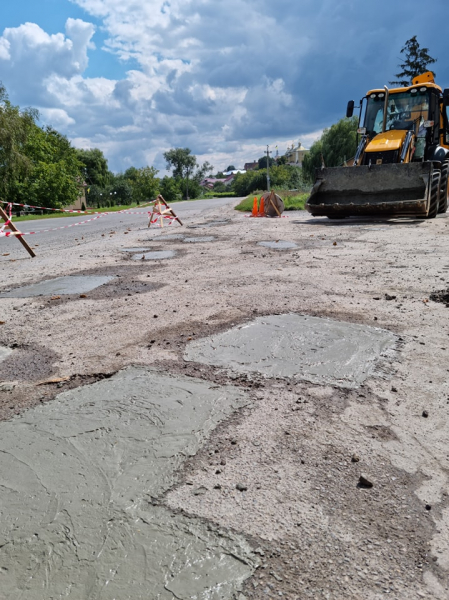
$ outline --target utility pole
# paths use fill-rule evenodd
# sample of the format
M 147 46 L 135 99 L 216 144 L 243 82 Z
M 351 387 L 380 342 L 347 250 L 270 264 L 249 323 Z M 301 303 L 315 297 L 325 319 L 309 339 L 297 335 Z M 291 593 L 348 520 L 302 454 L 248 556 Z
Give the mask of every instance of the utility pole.
M 270 184 L 269 167 L 269 156 L 270 152 L 269 149 L 269 145 L 267 145 L 267 191 L 270 192 Z

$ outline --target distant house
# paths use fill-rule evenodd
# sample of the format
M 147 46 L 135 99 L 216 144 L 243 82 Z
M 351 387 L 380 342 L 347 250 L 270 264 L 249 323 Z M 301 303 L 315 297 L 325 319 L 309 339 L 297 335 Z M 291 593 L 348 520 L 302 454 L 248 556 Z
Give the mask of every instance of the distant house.
M 240 170 L 237 170 L 226 173 L 225 172 L 226 178 L 216 178 L 208 177 L 204 179 L 200 182 L 200 185 L 205 188 L 212 190 L 216 183 L 222 183 L 227 186 L 230 185 L 233 180 L 238 173 L 244 173 L 245 171 Z
M 259 169 L 258 168 L 258 161 L 253 161 L 255 162 L 245 163 L 244 168 L 245 171 L 250 171 Z
M 82 205 L 87 206 L 86 199 L 86 191 L 88 187 L 86 183 L 79 178 L 78 183 L 79 190 L 78 197 L 74 203 L 68 206 L 63 207 L 67 210 L 82 210 Z
M 287 159 L 287 164 L 302 167 L 303 160 L 305 155 L 310 151 L 302 146 L 301 142 L 298 142 L 298 144 L 295 148 L 293 144 L 289 150 L 288 148 L 285 155 Z

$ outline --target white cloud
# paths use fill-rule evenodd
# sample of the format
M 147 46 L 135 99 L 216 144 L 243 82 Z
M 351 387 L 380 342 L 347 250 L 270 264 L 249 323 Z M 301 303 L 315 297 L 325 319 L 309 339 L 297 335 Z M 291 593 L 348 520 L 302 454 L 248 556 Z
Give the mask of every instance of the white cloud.
M 43 108 L 40 112 L 40 116 L 42 121 L 46 124 L 56 129 L 65 129 L 70 126 L 75 124 L 75 120 L 68 115 L 66 111 L 62 109 L 50 108 Z
M 70 0 L 100 22 L 98 28 L 87 21 L 68 19 L 64 33 L 50 35 L 33 22 L 5 30 L 0 38 L 0 69 L 2 80 L 16 103 L 38 107 L 46 120 L 51 118 L 80 146 L 99 147 L 106 153 L 113 169 L 123 169 L 132 164 L 139 167 L 151 158 L 157 168 L 164 168 L 163 152 L 173 146 L 188 146 L 202 160 L 208 160 L 220 169 L 233 162 L 237 166 L 261 156 L 266 143 L 283 148 L 299 139 L 309 148 L 322 129 L 344 115 L 346 101 L 376 84 L 382 85 L 391 78 L 400 48 L 392 49 L 391 39 L 405 39 L 411 26 L 419 34 L 422 21 L 411 17 L 405 22 L 401 9 L 389 4 L 388 30 L 383 11 L 375 13 L 362 3 L 354 4 L 353 0 L 304 0 L 294 3 L 283 0 L 228 0 L 224 2 L 203 0 Z M 131 66 L 125 75 L 107 79 L 98 69 L 99 59 L 104 52 Z M 96 77 L 86 77 L 89 57 L 96 52 Z M 104 47 L 94 46 L 95 31 L 102 33 Z M 411 16 L 419 0 L 409 0 Z

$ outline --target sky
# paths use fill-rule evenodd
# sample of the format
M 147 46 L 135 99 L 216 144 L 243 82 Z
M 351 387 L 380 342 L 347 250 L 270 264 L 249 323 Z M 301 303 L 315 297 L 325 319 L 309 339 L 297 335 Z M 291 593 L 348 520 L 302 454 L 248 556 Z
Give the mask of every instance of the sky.
M 129 167 L 153 166 L 165 175 L 164 152 L 175 147 L 189 147 L 200 163 L 207 160 L 220 172 L 232 164 L 237 168 L 262 156 L 267 145 L 281 154 L 298 141 L 308 148 L 324 130 L 344 116 L 348 99 L 360 100 L 369 88 L 381 87 L 394 79 L 401 61 L 400 49 L 413 34 L 438 62 L 433 67 L 440 87 L 449 87 L 449 64 L 446 39 L 449 10 L 448 0 L 378 0 L 374 3 L 351 0 L 111 0 L 16 0 L 0 4 L 0 78 L 13 104 L 40 110 L 40 125 L 50 125 L 68 137 L 76 148 L 100 148 L 108 160 L 110 169 L 121 173 Z

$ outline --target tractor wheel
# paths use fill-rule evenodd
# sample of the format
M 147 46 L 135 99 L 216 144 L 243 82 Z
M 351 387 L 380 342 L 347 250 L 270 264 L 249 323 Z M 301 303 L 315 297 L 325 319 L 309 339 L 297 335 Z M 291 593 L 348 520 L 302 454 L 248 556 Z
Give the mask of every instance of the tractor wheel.
M 439 170 L 433 170 L 431 177 L 431 182 L 430 199 L 429 210 L 426 218 L 430 219 L 435 218 L 438 212 L 440 191 L 441 181 L 441 174 Z
M 449 181 L 449 160 L 447 159 L 442 163 L 441 172 L 441 178 L 440 195 L 438 213 L 446 213 L 448 207 Z

